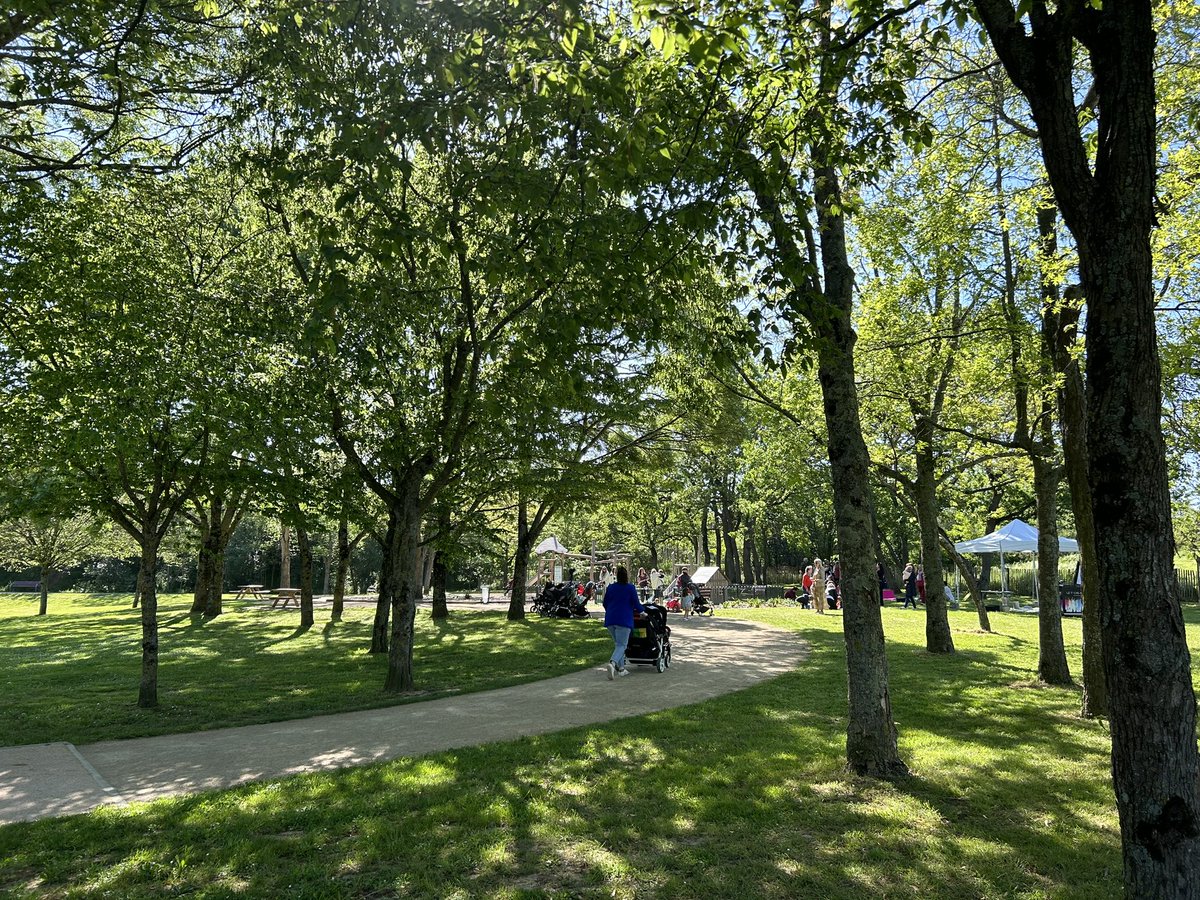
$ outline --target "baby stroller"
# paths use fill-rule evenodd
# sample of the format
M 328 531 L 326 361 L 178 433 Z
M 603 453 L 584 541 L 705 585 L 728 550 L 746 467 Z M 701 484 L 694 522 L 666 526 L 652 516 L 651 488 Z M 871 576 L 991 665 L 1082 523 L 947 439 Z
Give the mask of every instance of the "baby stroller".
M 634 625 L 626 650 L 626 662 L 641 665 L 653 665 L 661 674 L 671 663 L 671 646 L 670 639 L 671 629 L 667 624 L 666 610 L 661 606 L 650 604 L 644 607 L 643 613 L 635 614 Z
M 714 611 L 713 606 L 701 591 L 697 590 L 694 595 L 693 600 L 693 613 L 696 615 L 705 615 L 714 616 Z

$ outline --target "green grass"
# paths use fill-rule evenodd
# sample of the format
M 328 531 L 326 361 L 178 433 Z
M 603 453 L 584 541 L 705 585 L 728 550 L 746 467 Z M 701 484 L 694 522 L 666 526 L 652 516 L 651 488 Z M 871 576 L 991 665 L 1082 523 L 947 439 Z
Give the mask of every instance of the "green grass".
M 1036 685 L 1037 622 L 1034 617 L 994 614 L 994 635 L 976 633 L 971 613 L 951 613 L 958 654 L 935 659 L 923 651 L 924 614 L 886 609 L 893 704 L 911 777 L 891 785 L 845 775 L 842 764 L 846 688 L 840 616 L 780 609 L 738 612 L 738 616 L 800 629 L 813 645 L 812 658 L 798 670 L 771 682 L 700 705 L 531 739 L 262 784 L 126 809 L 0 829 L 0 888 L 14 895 L 154 897 L 177 893 L 208 897 L 736 897 L 740 898 L 873 897 L 1118 897 L 1121 885 L 1118 828 L 1109 784 L 1106 728 L 1077 719 L 1078 691 Z M 1079 668 L 1079 622 L 1064 623 L 1075 673 Z M 651 692 L 658 684 L 648 672 L 641 682 Z
M 489 689 L 574 671 L 604 659 L 611 641 L 595 622 L 535 619 L 509 624 L 502 613 L 453 611 L 449 621 L 435 624 L 426 609 L 418 611 L 414 667 L 419 694 L 401 698 L 382 693 L 387 659 L 368 654 L 373 608 L 347 608 L 343 623 L 330 624 L 328 610 L 319 609 L 316 627 L 300 632 L 298 610 L 273 610 L 250 604 L 226 604 L 227 612 L 209 622 L 189 616 L 190 597 L 168 596 L 160 599 L 159 707 L 145 711 L 136 707 L 140 667 L 140 612 L 129 608 L 128 597 L 52 594 L 47 617 L 35 617 L 36 599 L 23 595 L 0 595 L 0 696 L 4 696 L 0 743 L 7 745 L 63 740 L 78 743 L 272 721 L 389 705 L 449 693 Z

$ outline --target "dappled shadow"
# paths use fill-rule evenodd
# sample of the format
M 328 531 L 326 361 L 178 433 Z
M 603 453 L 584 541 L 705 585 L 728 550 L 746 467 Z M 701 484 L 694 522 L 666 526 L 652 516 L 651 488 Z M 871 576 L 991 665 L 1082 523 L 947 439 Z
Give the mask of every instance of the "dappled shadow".
M 40 877 L 45 889 L 153 897 L 165 890 L 258 895 L 413 896 L 630 896 L 713 897 L 1044 896 L 1094 898 L 1120 896 L 1120 859 L 1102 728 L 1073 718 L 1075 691 L 1029 687 L 1033 671 L 1016 659 L 1012 636 L 997 635 L 948 657 L 930 656 L 916 639 L 898 634 L 889 639 L 892 693 L 904 753 L 915 774 L 892 784 L 850 777 L 842 770 L 847 680 L 841 634 L 800 621 L 812 655 L 797 672 L 707 703 L 564 732 L 339 772 L 305 776 L 80 818 L 0 829 L 0 884 Z M 649 671 L 623 682 L 635 704 L 670 682 Z M 707 622 L 676 628 L 680 643 L 704 638 Z M 721 665 L 763 665 L 731 654 Z M 536 627 L 519 631 L 536 645 L 544 632 Z M 443 639 L 470 642 L 472 634 L 450 630 Z
M 457 890 L 481 897 L 521 888 L 534 895 L 739 897 L 1000 896 L 1026 893 L 1089 897 L 1119 894 L 1119 864 L 1113 833 L 1068 826 L 1062 796 L 1080 787 L 1068 778 L 1047 795 L 1042 772 L 975 770 L 967 763 L 954 783 L 918 775 L 894 786 L 844 776 L 825 751 L 839 738 L 839 724 L 819 708 L 795 709 L 807 678 L 833 673 L 804 671 L 706 706 L 702 717 L 683 709 L 557 735 L 163 802 L 147 808 L 0 830 L 0 857 L 10 858 L 3 872 L 59 873 L 46 883 L 149 897 L 162 890 L 165 871 L 175 891 L 239 889 L 255 896 L 316 892 L 327 886 L 344 895 L 444 896 Z M 1021 812 L 975 801 L 973 794 L 987 785 L 1028 802 Z M 70 867 L 51 863 L 52 851 L 79 861 Z M 1046 815 L 1055 826 L 1037 824 Z

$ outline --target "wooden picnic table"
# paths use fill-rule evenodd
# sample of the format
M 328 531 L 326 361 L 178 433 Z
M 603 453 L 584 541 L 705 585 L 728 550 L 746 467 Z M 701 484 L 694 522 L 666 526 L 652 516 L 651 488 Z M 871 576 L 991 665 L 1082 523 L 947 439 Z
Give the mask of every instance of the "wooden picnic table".
M 273 598 L 270 608 L 275 608 L 282 601 L 281 609 L 286 609 L 289 603 L 294 600 L 299 608 L 299 601 L 301 592 L 299 588 L 278 588 L 270 592 Z
M 235 600 L 240 600 L 248 595 L 255 599 L 264 599 L 270 596 L 264 585 L 258 584 L 242 585 L 237 587 L 237 592 Z

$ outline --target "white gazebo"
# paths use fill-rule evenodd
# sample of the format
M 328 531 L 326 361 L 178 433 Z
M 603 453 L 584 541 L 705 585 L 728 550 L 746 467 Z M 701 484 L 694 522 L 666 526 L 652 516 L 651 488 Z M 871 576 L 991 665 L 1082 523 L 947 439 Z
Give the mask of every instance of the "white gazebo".
M 998 553 L 1000 558 L 1001 578 L 1001 591 L 1007 593 L 1007 581 L 1004 557 L 1006 553 L 1029 553 L 1034 555 L 1036 568 L 1036 555 L 1038 551 L 1038 530 L 1024 521 L 1016 519 L 990 534 L 977 538 L 955 543 L 953 548 L 960 553 L 982 554 L 987 553 Z M 1059 536 L 1059 549 L 1061 553 L 1078 553 L 1078 542 L 1072 538 Z M 1034 582 L 1035 598 L 1037 595 L 1037 578 Z

